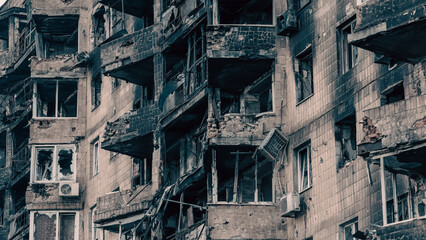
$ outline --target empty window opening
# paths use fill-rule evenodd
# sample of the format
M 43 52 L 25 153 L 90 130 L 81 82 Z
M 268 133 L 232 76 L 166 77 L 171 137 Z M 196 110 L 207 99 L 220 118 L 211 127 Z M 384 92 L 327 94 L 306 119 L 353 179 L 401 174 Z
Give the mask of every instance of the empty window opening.
M 137 158 L 133 158 L 133 168 L 132 187 L 135 188 L 139 186 L 145 185 L 150 183 L 152 178 L 152 159 L 148 158 L 142 158 L 144 159 Z
M 336 150 L 338 162 L 338 167 L 339 169 L 343 167 L 348 163 L 356 159 L 357 155 L 356 150 L 356 123 L 355 114 L 344 119 L 336 124 L 335 132 Z
M 312 175 L 311 156 L 310 145 L 308 145 L 301 148 L 297 151 L 297 160 L 298 174 L 298 178 L 299 192 L 302 192 L 306 190 L 312 186 Z
M 345 240 L 354 240 L 353 234 L 355 234 L 358 230 L 358 218 L 355 218 L 339 226 L 339 232 L 340 238 L 338 239 Z
M 273 25 L 273 19 L 272 0 L 268 0 L 264 1 L 260 0 L 240 0 L 234 1 L 222 0 L 218 0 L 218 13 L 216 13 L 220 24 L 250 24 Z
M 72 16 L 72 19 L 66 19 L 58 20 L 58 24 L 62 24 L 65 26 L 60 30 L 56 31 L 53 33 L 47 29 L 47 32 L 41 32 L 44 50 L 42 53 L 45 58 L 51 58 L 60 55 L 64 55 L 73 54 L 78 51 L 78 22 Z
M 5 192 L 6 191 L 2 190 L 0 192 L 0 226 L 3 226 L 4 224 L 4 210 L 5 196 Z
M 229 113 L 240 113 L 240 95 L 236 94 L 229 93 L 224 91 L 221 91 L 220 94 L 220 101 L 221 115 L 223 115 Z
M 112 35 L 126 28 L 123 22 L 123 15 L 121 11 L 116 10 L 112 8 L 111 9 L 111 35 Z
M 101 103 L 101 94 L 102 78 L 100 74 L 98 75 L 92 79 L 91 84 L 91 100 L 92 110 L 93 110 L 98 107 Z
M 36 146 L 34 159 L 35 165 L 35 182 L 61 181 L 75 181 L 75 146 L 58 145 L 60 146 Z
M 217 191 L 218 201 L 223 202 L 236 202 L 240 203 L 259 202 L 270 202 L 273 200 L 272 185 L 273 163 L 262 157 L 253 157 L 253 152 L 227 151 L 219 150 L 221 151 L 216 151 L 217 155 L 217 164 L 218 182 Z
M 100 147 L 100 143 L 99 138 L 96 138 L 91 144 L 92 156 L 92 175 L 95 176 L 99 173 L 99 161 Z
M 116 90 L 119 86 L 120 88 L 121 82 L 121 80 L 117 78 L 112 78 L 112 91 Z
M 341 70 L 342 74 L 347 72 L 352 68 L 358 63 L 358 48 L 350 44 L 348 40 L 348 35 L 353 33 L 356 25 L 356 21 L 353 18 L 350 22 L 344 25 L 338 29 L 339 33 L 340 41 L 340 46 L 341 66 Z
M 249 87 L 247 92 L 244 96 L 244 108 L 246 114 L 255 114 L 265 112 L 269 112 L 273 111 L 272 96 L 272 72 L 269 72 L 258 80 L 251 86 Z
M 95 46 L 96 46 L 103 42 L 106 38 L 106 33 L 105 24 L 106 20 L 105 20 L 107 16 L 106 15 L 105 7 L 103 5 L 95 10 L 95 12 L 93 15 L 93 26 L 94 38 L 94 42 Z
M 307 50 L 297 56 L 295 60 L 295 70 L 296 88 L 296 92 L 297 104 L 304 100 L 313 95 L 313 69 L 312 52 L 310 47 Z
M 394 103 L 405 99 L 404 88 L 403 82 L 402 82 L 400 83 L 399 83 L 382 92 L 381 97 L 381 101 L 382 105 L 384 105 Z
M 139 86 L 141 85 L 136 86 L 135 93 L 135 99 L 133 104 L 133 108 L 134 110 L 145 107 L 150 106 L 154 103 L 154 86 L 150 84 L 151 85 L 147 85 Z
M 73 117 L 77 117 L 77 103 L 78 81 L 41 81 L 35 83 L 35 102 L 36 100 L 35 109 L 36 117 L 53 117 L 60 118 Z
M 6 132 L 2 132 L 1 134 L 0 132 L 0 168 L 4 168 L 6 165 Z
M 33 237 L 30 239 L 60 240 L 75 240 L 77 226 L 76 221 L 76 212 L 34 212 L 32 219 L 32 223 L 34 227 Z

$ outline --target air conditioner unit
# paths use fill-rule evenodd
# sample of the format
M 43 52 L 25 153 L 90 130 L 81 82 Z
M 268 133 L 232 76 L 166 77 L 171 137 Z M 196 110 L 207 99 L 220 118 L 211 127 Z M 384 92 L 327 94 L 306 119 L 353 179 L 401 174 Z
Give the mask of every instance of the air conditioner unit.
M 291 193 L 287 195 L 284 195 L 280 200 L 281 209 L 282 213 L 281 217 L 294 217 L 295 213 L 301 211 L 300 206 L 300 198 L 299 194 L 295 193 Z
M 277 17 L 277 34 L 280 35 L 285 36 L 289 36 L 298 30 L 298 26 L 297 17 L 294 9 L 288 9 L 281 15 Z
M 282 154 L 284 149 L 288 143 L 288 141 L 281 132 L 276 128 L 275 128 L 271 130 L 263 141 L 258 148 L 258 151 L 268 159 L 268 160 L 273 161 L 278 160 L 279 156 Z
M 79 184 L 77 183 L 60 183 L 59 186 L 59 196 L 70 197 L 74 197 L 79 196 Z

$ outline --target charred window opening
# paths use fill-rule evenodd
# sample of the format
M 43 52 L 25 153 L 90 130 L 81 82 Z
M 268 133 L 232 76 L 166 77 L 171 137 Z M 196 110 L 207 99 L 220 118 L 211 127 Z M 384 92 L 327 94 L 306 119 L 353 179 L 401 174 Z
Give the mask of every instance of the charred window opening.
M 123 19 L 123 15 L 121 11 L 116 10 L 112 8 L 111 9 L 111 26 L 112 30 L 111 35 L 112 35 L 124 29 Z
M 295 69 L 296 88 L 296 92 L 297 104 L 304 100 L 313 95 L 313 68 L 312 51 L 310 47 L 308 49 L 297 55 L 295 61 L 295 65 L 294 69 Z
M 246 114 L 255 114 L 265 112 L 269 112 L 273 111 L 272 99 L 272 72 L 269 72 L 258 80 L 251 86 L 247 90 L 247 92 L 244 97 L 244 106 Z
M 150 85 L 146 85 L 140 86 L 141 85 L 136 86 L 135 93 L 135 99 L 133 104 L 133 108 L 134 110 L 145 107 L 150 106 L 154 103 L 154 84 L 148 84 Z
M 150 183 L 152 178 L 152 159 L 150 158 L 138 159 L 140 158 L 133 158 L 133 162 L 132 187 L 135 188 L 139 186 L 145 185 Z
M 217 180 L 218 184 L 217 189 L 217 200 L 220 202 L 236 202 L 240 203 L 259 202 L 269 202 L 273 201 L 273 186 L 272 182 L 273 170 L 273 162 L 266 160 L 265 158 L 256 156 L 253 159 L 253 152 L 231 151 L 216 150 L 217 156 L 216 162 L 217 166 Z
M 92 79 L 91 84 L 91 100 L 92 110 L 93 110 L 98 107 L 101 103 L 101 94 L 102 78 L 100 74 L 98 75 Z
M 75 181 L 75 148 L 72 146 L 36 146 L 35 149 L 35 158 L 34 156 L 35 164 L 35 182 L 58 181 Z
M 340 54 L 341 62 L 340 60 L 341 69 L 341 73 L 343 74 L 347 72 L 352 68 L 358 63 L 358 48 L 350 44 L 349 43 L 348 39 L 348 35 L 353 33 L 356 23 L 355 18 L 348 23 L 348 24 L 341 26 L 338 30 L 340 40 L 339 43 L 340 50 Z
M 16 183 L 12 188 L 12 194 L 14 201 L 14 209 L 15 213 L 17 213 L 24 209 L 26 205 L 25 198 L 26 190 L 29 184 L 29 176 L 25 176 Z
M 394 103 L 405 99 L 404 87 L 403 82 L 401 82 L 393 86 L 382 92 L 381 97 L 381 101 L 382 105 L 384 105 Z
M 2 132 L 1 134 L 0 132 L 0 168 L 4 168 L 6 165 L 6 132 Z
M 312 174 L 311 153 L 311 145 L 307 145 L 300 148 L 296 151 L 297 157 L 297 164 L 298 180 L 299 192 L 302 192 L 308 189 L 312 186 Z
M 200 226 L 205 223 L 207 215 L 205 210 L 207 193 L 206 188 L 193 185 L 194 186 L 186 190 L 177 196 L 171 198 L 168 202 L 164 214 L 163 222 L 164 226 L 165 239 L 189 239 L 188 236 L 195 236 L 190 231 L 196 231 L 195 237 L 201 234 L 196 230 L 197 226 Z
M 58 118 L 77 117 L 77 103 L 78 81 L 41 81 L 36 83 L 35 84 L 35 92 L 36 110 L 35 108 L 36 117 L 54 117 Z
M 112 78 L 112 91 L 116 90 L 121 84 L 121 80 L 117 78 Z
M 347 240 L 351 240 L 355 238 L 353 236 L 358 230 L 358 219 L 357 217 L 339 226 L 339 234 L 340 238 L 339 239 Z
M 75 240 L 77 226 L 76 221 L 76 212 L 34 212 L 32 220 L 32 224 L 34 227 L 34 231 L 29 235 L 33 235 L 31 239 L 60 240 Z
M 240 95 L 230 93 L 223 91 L 221 92 L 220 93 L 220 102 L 221 114 L 223 115 L 229 113 L 240 113 Z
M 218 18 L 220 24 L 254 24 L 273 25 L 273 19 L 272 0 L 268 0 L 264 1 L 260 0 L 242 0 L 234 1 L 222 0 L 218 0 Z
M 295 9 L 298 10 L 299 10 L 305 7 L 311 0 L 294 0 Z
M 338 163 L 338 169 L 343 167 L 350 162 L 356 159 L 357 155 L 356 150 L 356 123 L 355 114 L 344 119 L 336 124 L 335 132 L 336 148 Z
M 0 192 L 0 226 L 3 226 L 4 224 L 4 210 L 5 196 L 5 192 L 6 191 L 2 190 Z
M 78 31 L 78 19 L 74 16 L 65 16 L 58 18 L 50 18 L 46 19 L 43 23 L 44 28 L 40 28 L 42 39 L 42 47 L 44 48 L 41 54 L 46 58 L 51 58 L 56 56 L 61 55 L 75 54 L 78 50 L 78 40 L 79 36 Z M 52 26 L 60 24 L 61 28 L 56 29 Z
M 103 5 L 95 10 L 95 12 L 93 15 L 93 26 L 94 38 L 94 42 L 95 46 L 99 45 L 101 43 L 106 39 L 106 35 L 105 22 L 106 22 L 105 17 L 106 13 L 105 8 Z
M 182 45 L 173 48 L 165 53 L 166 84 L 164 92 L 170 93 L 165 100 L 164 108 L 167 110 L 182 103 L 186 97 L 191 95 L 202 86 L 203 86 L 207 79 L 206 50 L 205 35 L 204 24 L 198 27 L 183 40 Z

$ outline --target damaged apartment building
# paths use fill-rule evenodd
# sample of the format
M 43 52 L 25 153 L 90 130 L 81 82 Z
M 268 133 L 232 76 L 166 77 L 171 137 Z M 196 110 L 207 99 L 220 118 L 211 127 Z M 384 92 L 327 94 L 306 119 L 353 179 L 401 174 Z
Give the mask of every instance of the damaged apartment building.
M 6 0 L 0 10 L 0 240 L 37 240 L 246 239 L 340 239 L 425 239 L 426 215 L 426 3 L 422 0 L 134 0 Z

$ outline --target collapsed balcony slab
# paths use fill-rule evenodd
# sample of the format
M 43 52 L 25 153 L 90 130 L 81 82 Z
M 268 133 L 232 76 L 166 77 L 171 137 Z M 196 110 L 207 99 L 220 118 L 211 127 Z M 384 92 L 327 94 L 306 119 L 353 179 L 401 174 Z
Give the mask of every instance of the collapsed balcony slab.
M 424 30 L 426 27 L 426 6 L 423 0 L 418 0 L 409 2 L 402 0 L 390 0 L 386 1 L 376 0 L 372 0 L 361 6 L 360 12 L 357 16 L 357 28 L 354 34 L 349 35 L 349 40 L 351 44 L 383 55 L 409 62 L 416 62 L 423 58 L 426 53 L 426 48 L 424 41 L 426 34 Z
M 82 78 L 86 75 L 83 68 L 73 68 L 73 66 L 77 64 L 78 61 L 75 55 L 59 55 L 59 56 L 47 59 L 43 58 L 31 58 L 31 78 L 35 79 L 38 78 L 42 79 L 49 78 L 62 78 L 73 79 Z
M 101 50 L 101 61 L 102 73 L 114 77 L 123 79 L 136 84 L 143 84 L 153 79 L 154 67 L 153 59 L 154 51 L 155 32 L 153 31 L 153 27 L 149 27 L 131 34 L 129 34 L 102 45 Z
M 156 104 L 139 109 L 139 110 L 127 113 L 115 121 L 107 125 L 104 137 L 104 142 L 102 142 L 102 148 L 111 151 L 117 152 L 136 157 L 143 157 L 152 153 L 153 143 L 153 131 L 155 130 L 159 112 L 158 106 Z

